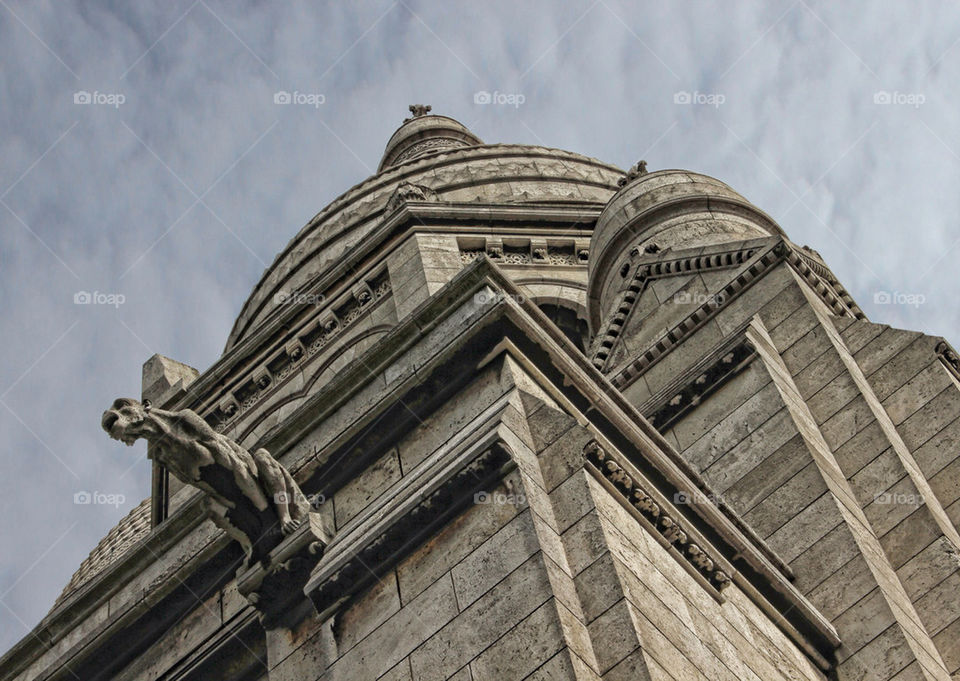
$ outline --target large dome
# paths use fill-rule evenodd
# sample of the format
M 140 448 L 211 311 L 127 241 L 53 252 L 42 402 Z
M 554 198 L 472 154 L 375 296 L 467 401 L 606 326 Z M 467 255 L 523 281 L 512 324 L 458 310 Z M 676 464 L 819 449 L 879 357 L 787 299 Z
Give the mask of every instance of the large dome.
M 392 137 L 387 146 L 381 171 L 341 195 L 320 212 L 291 240 L 266 271 L 248 299 L 236 321 L 226 346 L 227 352 L 263 323 L 276 309 L 285 294 L 304 291 L 326 270 L 341 259 L 347 251 L 363 241 L 382 222 L 389 199 L 403 182 L 424 186 L 436 193 L 439 201 L 462 203 L 572 203 L 604 205 L 616 191 L 623 171 L 615 166 L 576 153 L 536 146 L 505 144 L 461 145 L 480 140 L 455 120 L 440 116 L 422 116 L 408 119 Z M 446 146 L 441 145 L 401 159 L 404 151 L 412 149 L 411 140 L 420 141 L 434 133 L 440 139 L 455 132 L 463 139 Z

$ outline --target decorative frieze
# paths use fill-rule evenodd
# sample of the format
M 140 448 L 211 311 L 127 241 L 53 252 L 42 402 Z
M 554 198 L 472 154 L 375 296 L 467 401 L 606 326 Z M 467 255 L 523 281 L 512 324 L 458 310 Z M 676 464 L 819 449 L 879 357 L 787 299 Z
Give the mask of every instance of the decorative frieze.
M 463 264 L 468 264 L 485 255 L 502 265 L 530 265 L 585 266 L 589 258 L 589 248 L 579 244 L 572 240 L 567 243 L 557 244 L 541 239 L 519 240 L 515 243 L 505 245 L 502 239 L 491 238 L 486 240 L 484 248 L 460 248 L 460 259 Z
M 227 430 L 233 421 L 255 406 L 267 395 L 282 387 L 295 373 L 299 366 L 321 351 L 353 325 L 367 310 L 372 304 L 387 295 L 391 290 L 389 278 L 385 272 L 370 281 L 363 281 L 352 287 L 350 297 L 339 304 L 320 309 L 301 329 L 294 338 L 287 341 L 282 349 L 271 359 L 255 368 L 227 394 L 221 398 L 215 409 L 204 416 L 205 420 L 219 432 Z M 327 300 L 323 294 L 317 294 L 310 298 L 320 301 Z
M 731 578 L 726 572 L 717 566 L 717 561 L 711 558 L 705 549 L 689 541 L 689 536 L 679 521 L 667 513 L 639 484 L 623 467 L 610 456 L 596 440 L 592 440 L 584 446 L 584 455 L 587 461 L 622 494 L 626 501 L 642 515 L 685 560 L 719 592 L 729 585 Z

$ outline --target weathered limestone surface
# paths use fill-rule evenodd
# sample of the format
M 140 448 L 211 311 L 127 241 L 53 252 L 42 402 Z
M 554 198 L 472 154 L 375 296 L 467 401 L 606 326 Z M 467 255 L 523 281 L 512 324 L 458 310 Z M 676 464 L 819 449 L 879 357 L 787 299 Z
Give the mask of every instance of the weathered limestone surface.
M 957 650 L 943 634 L 960 615 L 953 597 L 938 601 L 924 595 L 958 578 L 956 521 L 947 510 L 958 500 L 955 480 L 946 469 L 957 460 L 959 442 L 950 427 L 959 414 L 960 398 L 956 381 L 933 349 L 939 340 L 850 318 L 840 323 L 797 277 L 783 278 L 784 264 L 716 314 L 716 322 L 732 333 L 754 315 L 770 337 L 770 361 L 754 361 L 697 406 L 665 433 L 714 490 L 793 568 L 798 584 L 835 624 L 844 644 L 837 657 L 849 678 L 867 670 L 877 678 L 889 678 L 914 658 L 928 678 L 945 678 L 958 670 Z M 699 329 L 676 350 L 642 375 L 645 392 L 625 391 L 643 404 L 672 376 L 682 372 L 719 341 L 709 325 Z M 869 665 L 881 640 L 903 652 L 886 667 Z M 641 353 L 655 333 L 623 339 L 624 346 Z M 817 448 L 836 464 L 824 468 Z M 690 282 L 689 274 L 675 279 Z
M 203 519 L 200 491 L 180 486 L 156 466 L 151 503 L 116 529 L 124 542 L 118 556 L 88 562 L 43 622 L 0 661 L 0 681 L 67 681 L 71 679 L 285 681 L 657 681 L 957 680 L 960 665 L 960 358 L 942 339 L 870 322 L 817 253 L 791 243 L 772 219 L 717 179 L 686 171 L 647 172 L 642 160 L 626 174 L 593 158 L 537 147 L 484 144 L 462 125 L 416 104 L 386 151 L 381 170 L 318 213 L 267 269 L 235 323 L 222 358 L 203 373 L 157 355 L 143 366 L 143 397 L 162 410 L 192 409 L 217 431 L 248 449 L 268 448 L 309 498 L 320 533 L 288 536 L 260 564 L 242 569 L 237 543 Z M 290 584 L 300 579 L 292 593 L 250 592 L 250 584 Z M 269 617 L 271 600 L 290 606 L 283 621 Z

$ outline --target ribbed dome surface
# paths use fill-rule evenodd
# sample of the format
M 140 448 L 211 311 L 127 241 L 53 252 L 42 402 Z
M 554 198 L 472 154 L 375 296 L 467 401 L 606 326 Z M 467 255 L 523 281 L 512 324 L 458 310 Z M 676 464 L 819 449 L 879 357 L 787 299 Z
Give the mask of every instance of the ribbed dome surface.
M 535 146 L 495 144 L 443 150 L 390 167 L 350 189 L 317 214 L 290 242 L 269 267 L 249 297 L 236 321 L 226 347 L 226 352 L 258 327 L 277 307 L 275 294 L 307 291 L 311 283 L 355 246 L 363 241 L 381 222 L 388 201 L 401 182 L 422 185 L 434 191 L 440 201 L 481 204 L 584 202 L 603 205 L 612 197 L 624 172 L 612 165 L 576 153 Z
M 54 609 L 81 587 L 117 560 L 129 549 L 150 533 L 151 525 L 151 500 L 148 498 L 141 502 L 111 529 L 81 564 L 54 604 Z

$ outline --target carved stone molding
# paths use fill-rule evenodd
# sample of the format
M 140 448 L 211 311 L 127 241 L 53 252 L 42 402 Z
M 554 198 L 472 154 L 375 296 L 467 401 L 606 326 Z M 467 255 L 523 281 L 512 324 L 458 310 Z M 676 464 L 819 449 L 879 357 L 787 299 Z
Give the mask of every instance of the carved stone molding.
M 695 256 L 645 263 L 638 265 L 631 280 L 614 312 L 598 336 L 599 340 L 592 362 L 597 368 L 604 370 L 610 352 L 648 281 L 656 278 L 709 270 L 733 268 L 746 262 L 756 254 L 758 247 L 747 248 L 701 256 Z M 633 263 L 626 262 L 624 266 L 624 277 L 628 274 Z M 635 248 L 630 254 L 636 258 L 641 255 L 640 250 Z M 710 302 L 722 303 L 718 300 Z
M 460 248 L 460 262 L 467 264 L 486 255 L 502 265 L 530 265 L 585 266 L 589 258 L 589 246 L 572 240 L 567 243 L 558 243 L 537 239 L 518 240 L 512 245 L 504 245 L 501 238 L 487 238 L 483 248 Z
M 710 295 L 706 301 L 657 340 L 643 353 L 610 379 L 615 386 L 622 389 L 680 344 L 686 338 L 729 303 L 744 290 L 778 262 L 786 257 L 788 246 L 781 242 L 758 257 L 754 263 L 714 295 Z
M 384 210 L 385 214 L 390 214 L 408 201 L 432 201 L 434 202 L 439 200 L 438 194 L 432 189 L 424 185 L 420 185 L 407 182 L 401 182 L 388 200 Z
M 584 456 L 622 495 L 631 506 L 636 509 L 691 566 L 719 593 L 729 585 L 731 578 L 725 571 L 718 567 L 718 561 L 710 556 L 705 548 L 689 541 L 689 536 L 679 521 L 668 514 L 639 484 L 620 464 L 613 460 L 596 440 L 592 440 L 584 446 Z
M 394 166 L 409 160 L 412 160 L 427 153 L 434 151 L 447 150 L 471 146 L 466 141 L 452 137 L 433 137 L 414 144 L 405 150 L 391 161 L 390 165 Z
M 835 314 L 843 316 L 851 314 L 858 319 L 866 319 L 865 315 L 850 295 L 828 268 L 802 249 L 790 248 L 786 261 L 798 272 Z
M 654 427 L 663 432 L 695 408 L 707 397 L 716 391 L 746 367 L 756 355 L 755 350 L 746 338 L 741 338 L 740 342 L 729 348 L 710 365 L 696 372 L 695 378 L 688 379 L 686 384 L 665 402 L 661 401 L 655 408 L 646 408 L 642 410 Z
M 394 496 L 380 512 L 358 527 L 340 542 L 350 547 L 337 557 L 317 565 L 304 590 L 323 620 L 348 601 L 375 581 L 384 572 L 427 539 L 454 516 L 474 501 L 474 493 L 486 488 L 503 475 L 512 458 L 511 452 L 504 443 L 497 441 L 460 468 L 451 473 L 431 490 L 422 490 Z
M 367 311 L 372 304 L 387 295 L 391 289 L 389 277 L 384 273 L 367 281 L 358 282 L 351 290 L 350 296 L 339 304 L 323 306 L 327 299 L 324 294 L 306 294 L 302 296 L 305 300 L 320 303 L 316 313 L 310 316 L 293 338 L 286 341 L 283 347 L 264 363 L 250 370 L 249 374 L 240 379 L 229 392 L 222 397 L 214 408 L 204 413 L 205 420 L 220 433 L 229 429 L 233 423 L 265 398 L 287 383 L 295 376 L 298 369 L 342 334 Z M 291 295 L 292 302 L 298 298 Z
M 765 271 L 783 258 L 802 277 L 835 314 L 865 319 L 866 317 L 847 292 L 826 267 L 816 261 L 812 256 L 782 241 L 764 253 L 756 264 L 708 300 L 702 306 L 659 339 L 643 355 L 611 379 L 621 389 L 677 345 L 677 339 L 685 337 L 716 313 Z M 749 261 L 758 251 L 757 246 L 733 251 L 639 264 L 619 303 L 599 334 L 592 362 L 599 370 L 610 371 L 607 363 L 610 353 L 632 310 L 649 280 L 657 277 L 672 276 L 709 269 L 731 268 Z M 626 277 L 634 264 L 625 261 L 622 272 Z M 637 248 L 631 252 L 631 259 L 642 255 Z
M 947 369 L 956 379 L 960 380 L 960 357 L 948 342 L 944 341 L 939 341 L 935 348 L 935 352 L 940 360 Z

